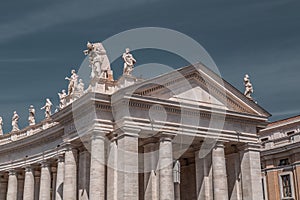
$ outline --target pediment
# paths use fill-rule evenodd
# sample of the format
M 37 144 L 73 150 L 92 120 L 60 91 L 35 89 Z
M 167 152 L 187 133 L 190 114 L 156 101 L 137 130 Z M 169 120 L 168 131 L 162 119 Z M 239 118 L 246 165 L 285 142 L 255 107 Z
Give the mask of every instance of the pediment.
M 269 117 L 270 114 L 254 102 L 245 97 L 242 93 L 235 88 L 216 74 L 201 64 L 185 67 L 180 69 L 143 82 L 137 85 L 136 86 L 135 94 L 167 100 L 213 108 L 218 108 L 235 112 L 244 113 L 258 116 Z

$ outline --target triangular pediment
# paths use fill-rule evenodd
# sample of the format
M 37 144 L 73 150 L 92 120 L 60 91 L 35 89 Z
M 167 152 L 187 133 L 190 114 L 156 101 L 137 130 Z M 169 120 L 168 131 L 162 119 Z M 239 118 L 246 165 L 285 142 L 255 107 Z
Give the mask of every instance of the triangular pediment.
M 265 117 L 269 117 L 270 114 L 254 102 L 245 97 L 242 93 L 235 88 L 216 74 L 201 64 L 197 64 L 179 69 L 179 70 L 174 71 L 143 82 L 134 86 L 137 88 L 134 93 L 139 95 L 183 103 L 192 104 L 206 107 L 217 108 L 235 112 L 242 113 Z

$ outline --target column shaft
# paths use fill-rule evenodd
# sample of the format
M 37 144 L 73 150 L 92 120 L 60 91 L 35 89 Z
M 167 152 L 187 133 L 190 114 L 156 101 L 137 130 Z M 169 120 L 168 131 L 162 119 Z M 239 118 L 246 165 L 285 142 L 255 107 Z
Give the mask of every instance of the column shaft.
M 51 182 L 51 174 L 50 170 L 49 165 L 48 163 L 42 163 L 41 166 L 41 172 L 40 185 L 39 200 L 50 200 L 51 198 L 50 192 Z
M 110 200 L 117 200 L 118 181 L 117 176 L 118 171 L 117 170 L 117 165 L 118 157 L 117 150 L 118 152 L 116 141 L 111 141 L 109 149 L 109 153 L 107 165 L 107 199 Z
M 169 138 L 161 138 L 160 142 L 159 151 L 159 165 L 160 169 L 159 176 L 160 176 L 159 191 L 160 200 L 168 200 L 173 199 L 175 198 L 174 194 L 173 173 L 173 157 L 172 144 L 172 140 Z
M 214 199 L 219 200 L 228 200 L 228 195 L 227 178 L 226 167 L 225 158 L 224 145 L 220 143 L 217 143 L 215 147 L 213 148 L 212 153 L 212 159 L 213 179 L 213 193 Z
M 77 150 L 75 149 L 70 148 L 66 150 L 65 155 L 65 163 L 64 178 L 63 197 L 64 200 L 73 200 L 77 198 Z
M 91 154 L 90 173 L 90 200 L 104 200 L 105 198 L 105 136 L 102 136 L 101 133 L 94 133 L 91 137 L 91 142 L 90 140 L 91 146 Z
M 31 167 L 29 165 L 27 168 L 26 166 L 25 173 L 24 190 L 23 196 L 24 200 L 34 200 L 34 175 Z
M 79 157 L 79 168 L 78 177 L 80 177 L 80 179 L 78 181 L 78 199 L 83 200 L 88 200 L 89 198 L 89 185 L 90 167 L 90 155 L 88 151 L 84 150 L 85 151 L 80 152 Z
M 17 200 L 17 183 L 18 185 L 17 175 L 15 171 L 13 170 L 12 170 L 10 171 L 9 172 L 8 184 L 7 193 L 7 198 L 5 199 L 10 200 Z
M 159 191 L 158 184 L 158 175 L 157 171 L 158 157 L 157 144 L 155 143 L 151 143 L 144 145 L 144 199 L 147 200 L 157 200 L 158 198 L 158 189 Z
M 64 166 L 65 168 L 64 163 L 64 158 L 65 157 L 61 156 L 58 158 L 57 165 L 57 174 L 55 194 L 55 200 L 63 200 L 63 191 L 64 175 L 64 169 L 65 171 Z
M 138 200 L 139 198 L 139 189 L 138 166 L 138 139 L 137 135 L 132 135 L 126 133 L 126 134 L 122 135 L 118 140 L 118 199 L 127 200 Z
M 6 176 L 8 175 L 4 174 L 1 174 L 0 181 L 0 200 L 6 200 L 6 194 L 7 190 L 8 180 Z
M 261 177 L 260 155 L 259 151 L 255 150 L 248 149 L 242 152 L 241 153 L 241 168 L 242 180 L 243 200 L 262 199 L 263 199 L 263 195 Z

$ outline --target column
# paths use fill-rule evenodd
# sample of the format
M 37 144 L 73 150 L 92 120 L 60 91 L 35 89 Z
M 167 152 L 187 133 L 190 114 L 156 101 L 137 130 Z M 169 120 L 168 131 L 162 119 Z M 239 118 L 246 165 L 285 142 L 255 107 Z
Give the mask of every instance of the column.
M 49 163 L 45 162 L 42 162 L 41 165 L 41 170 L 40 185 L 39 200 L 50 200 L 51 198 L 50 194 L 51 182 L 51 174 L 50 170 Z
M 65 166 L 64 162 L 64 158 L 63 156 L 59 156 L 57 162 L 57 175 L 55 191 L 55 200 L 63 200 L 63 191 L 64 175 L 64 164 Z
M 51 199 L 54 200 L 55 200 L 56 192 L 56 187 L 57 173 L 57 169 L 56 167 L 52 167 L 51 169 L 52 177 L 51 192 Z
M 15 170 L 10 170 L 9 173 L 8 183 L 7 194 L 7 200 L 17 200 L 17 184 L 18 182 L 17 178 L 17 174 Z
M 1 173 L 0 176 L 0 200 L 6 200 L 6 196 L 8 181 L 7 174 L 5 173 Z
M 17 177 L 18 181 L 18 187 L 17 191 L 18 191 L 17 195 L 17 199 L 19 200 L 23 200 L 24 180 L 24 175 L 23 173 L 19 173 Z
M 173 173 L 173 158 L 172 143 L 172 139 L 168 137 L 163 137 L 160 139 L 159 152 L 159 167 L 160 171 L 159 174 L 160 178 L 159 183 L 159 192 L 160 200 L 170 200 L 175 198 L 174 195 Z
M 64 200 L 73 200 L 77 198 L 77 150 L 70 147 L 68 147 L 65 153 L 65 163 L 64 178 L 63 197 Z
M 158 158 L 158 152 L 157 143 L 152 142 L 154 143 L 149 143 L 144 145 L 144 199 L 147 200 L 157 200 L 158 198 L 158 189 L 159 191 L 158 184 L 158 178 L 159 174 L 157 170 Z
M 36 170 L 34 173 L 35 184 L 33 185 L 35 185 L 34 188 L 34 199 L 37 200 L 39 199 L 40 183 L 40 175 L 41 175 L 40 171 Z
M 214 199 L 219 200 L 228 200 L 228 194 L 227 179 L 226 166 L 225 159 L 224 144 L 218 142 L 215 146 L 212 151 L 212 161 L 213 181 L 213 193 Z
M 89 185 L 90 167 L 90 156 L 89 152 L 85 149 L 79 153 L 79 168 L 78 177 L 80 177 L 78 181 L 78 199 L 83 200 L 88 200 L 89 198 Z
M 119 134 L 118 143 L 118 199 L 127 200 L 139 200 L 139 186 L 138 163 L 138 136 L 136 130 L 125 130 L 128 132 Z
M 196 178 L 196 183 L 197 199 L 206 200 L 211 200 L 213 199 L 213 195 L 212 176 L 212 156 L 210 151 L 204 158 L 198 151 L 196 152 L 195 153 L 195 158 Z
M 25 171 L 25 176 L 24 187 L 24 191 L 23 196 L 24 200 L 34 200 L 34 177 L 33 173 L 32 168 L 31 166 L 26 166 Z
M 243 200 L 262 199 L 263 199 L 262 185 L 261 178 L 261 173 L 259 145 L 253 145 L 247 144 L 244 148 L 244 149 L 241 153 L 241 168 L 243 192 Z
M 110 142 L 109 149 L 107 165 L 107 199 L 110 200 L 117 200 L 118 183 L 117 174 L 118 174 L 117 165 L 118 156 L 117 151 L 118 151 L 117 146 L 116 140 L 114 140 Z
M 105 198 L 105 137 L 103 133 L 98 133 L 96 132 L 92 134 L 90 142 L 91 148 L 91 154 L 90 173 L 90 200 L 104 200 Z

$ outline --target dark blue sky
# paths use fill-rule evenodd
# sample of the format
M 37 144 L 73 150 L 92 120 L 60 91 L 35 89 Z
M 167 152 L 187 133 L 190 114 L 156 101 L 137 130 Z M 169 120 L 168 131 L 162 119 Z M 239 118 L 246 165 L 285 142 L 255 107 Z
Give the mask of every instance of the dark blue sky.
M 0 12 L 0 114 L 4 119 L 6 133 L 11 130 L 11 116 L 15 109 L 21 117 L 20 122 L 21 129 L 27 124 L 28 108 L 30 104 L 34 105 L 38 113 L 38 121 L 42 119 L 44 113 L 38 109 L 43 106 L 45 98 L 49 97 L 57 105 L 57 92 L 68 86 L 64 78 L 69 75 L 71 69 L 79 67 L 84 58 L 83 51 L 87 40 L 94 41 L 101 41 L 115 34 L 129 29 L 141 27 L 162 27 L 177 30 L 191 37 L 200 43 L 208 52 L 216 63 L 223 77 L 237 88 L 243 91 L 243 77 L 246 72 L 250 75 L 255 91 L 254 97 L 260 105 L 273 114 L 272 120 L 300 114 L 300 78 L 299 56 L 300 50 L 300 1 L 294 0 L 254 0 L 250 1 L 240 0 L 190 0 L 186 1 L 178 0 L 137 0 L 123 1 L 119 0 L 95 1 L 69 0 L 65 1 L 57 0 L 46 1 L 36 0 L 14 0 L 1 3 Z M 158 52 L 136 52 L 136 58 L 142 63 L 152 62 L 163 63 L 179 67 L 180 62 L 171 61 L 172 56 L 167 56 Z M 116 79 L 120 72 L 116 63 L 113 67 Z

